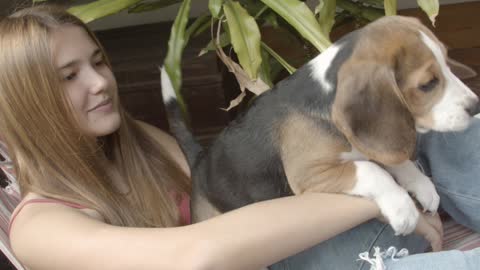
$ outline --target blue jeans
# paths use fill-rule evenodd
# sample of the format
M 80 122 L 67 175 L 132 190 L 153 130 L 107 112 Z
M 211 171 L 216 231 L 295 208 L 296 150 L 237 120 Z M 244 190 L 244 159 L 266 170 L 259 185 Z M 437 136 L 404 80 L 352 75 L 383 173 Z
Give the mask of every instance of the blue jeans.
M 414 234 L 406 236 L 395 236 L 390 226 L 375 220 L 372 220 L 337 236 L 314 247 L 282 261 L 271 266 L 270 270 L 347 270 L 351 269 L 360 270 L 370 269 L 371 265 L 364 260 L 358 260 L 360 253 L 367 251 L 373 257 L 374 247 L 379 247 L 384 250 L 392 246 L 398 249 L 405 248 L 413 255 L 407 256 L 397 260 L 385 259 L 384 263 L 388 270 L 415 270 L 432 269 L 441 270 L 445 269 L 467 270 L 480 269 L 480 247 L 469 252 L 449 251 L 433 253 L 422 253 L 429 247 L 429 243 L 422 238 Z M 480 119 L 475 119 L 471 126 L 467 130 L 460 132 L 441 133 L 431 132 L 419 136 L 417 147 L 418 163 L 427 175 L 431 176 L 441 199 L 441 207 L 447 212 L 458 222 L 480 233 L 480 215 L 478 209 L 480 209 Z

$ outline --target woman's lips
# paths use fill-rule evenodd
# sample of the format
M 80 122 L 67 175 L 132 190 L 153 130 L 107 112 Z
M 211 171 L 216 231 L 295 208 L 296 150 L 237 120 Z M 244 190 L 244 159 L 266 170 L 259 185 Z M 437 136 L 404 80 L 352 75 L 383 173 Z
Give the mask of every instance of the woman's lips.
M 107 111 L 111 110 L 112 106 L 111 98 L 110 98 L 103 101 L 92 108 L 93 109 L 88 110 L 88 112 L 97 111 Z

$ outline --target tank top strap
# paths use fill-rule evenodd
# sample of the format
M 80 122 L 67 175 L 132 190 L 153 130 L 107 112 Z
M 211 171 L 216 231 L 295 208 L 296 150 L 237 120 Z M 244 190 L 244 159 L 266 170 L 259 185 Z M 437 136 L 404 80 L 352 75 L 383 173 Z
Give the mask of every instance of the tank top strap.
M 88 208 L 82 205 L 62 200 L 57 199 L 37 198 L 35 199 L 31 199 L 24 202 L 19 205 L 14 211 L 10 219 L 9 225 L 8 228 L 8 235 L 10 235 L 10 233 L 11 227 L 15 219 L 18 214 L 26 205 L 34 203 L 55 203 L 64 205 L 72 208 L 79 209 L 84 209 Z

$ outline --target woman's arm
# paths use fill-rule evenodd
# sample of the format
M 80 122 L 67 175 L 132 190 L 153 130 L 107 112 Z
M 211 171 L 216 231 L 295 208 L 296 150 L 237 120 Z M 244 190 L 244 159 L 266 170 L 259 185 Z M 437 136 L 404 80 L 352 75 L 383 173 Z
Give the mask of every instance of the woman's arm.
M 32 270 L 77 269 L 85 270 L 90 269 L 114 270 L 129 269 L 190 269 L 227 269 L 232 270 L 259 269 L 301 251 L 379 215 L 379 208 L 369 200 L 342 195 L 326 194 L 304 194 L 254 204 L 238 209 L 203 222 L 188 226 L 172 228 L 127 228 L 108 225 L 92 218 L 78 210 L 55 204 L 28 204 L 18 215 L 11 232 L 11 242 L 14 252 L 23 263 Z

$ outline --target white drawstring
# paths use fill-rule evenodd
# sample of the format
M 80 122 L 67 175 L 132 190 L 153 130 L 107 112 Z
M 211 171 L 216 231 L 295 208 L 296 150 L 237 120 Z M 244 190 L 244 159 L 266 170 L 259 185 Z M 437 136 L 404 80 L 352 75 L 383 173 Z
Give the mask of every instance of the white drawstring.
M 403 257 L 408 256 L 409 253 L 407 249 L 404 248 L 399 251 L 394 247 L 393 246 L 388 248 L 385 252 L 381 252 L 379 247 L 374 247 L 374 251 L 373 258 L 370 258 L 369 253 L 368 251 L 359 254 L 359 259 L 357 260 L 362 260 L 367 262 L 371 265 L 370 270 L 387 270 L 385 265 L 383 261 L 383 259 L 389 258 L 393 261 L 397 261 L 398 259 Z
M 392 261 L 396 261 L 400 259 L 398 258 L 402 258 L 405 257 L 409 255 L 409 251 L 405 248 L 404 248 L 399 251 L 397 251 L 397 248 L 392 246 L 393 247 L 389 247 L 385 253 L 385 257 L 390 257 Z

